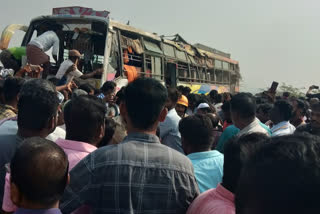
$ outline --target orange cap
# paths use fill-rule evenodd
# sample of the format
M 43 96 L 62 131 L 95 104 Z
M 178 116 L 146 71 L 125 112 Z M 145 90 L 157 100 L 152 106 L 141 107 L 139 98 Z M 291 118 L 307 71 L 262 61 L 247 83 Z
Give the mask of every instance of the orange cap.
M 177 104 L 184 105 L 182 106 L 188 107 L 188 100 L 186 96 L 182 95 L 180 99 L 178 100 Z

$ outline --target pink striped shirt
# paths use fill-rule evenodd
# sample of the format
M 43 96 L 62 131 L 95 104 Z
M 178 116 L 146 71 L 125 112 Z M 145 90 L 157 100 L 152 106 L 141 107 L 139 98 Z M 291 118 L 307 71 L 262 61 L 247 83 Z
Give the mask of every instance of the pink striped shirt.
M 217 188 L 208 190 L 197 197 L 192 203 L 189 208 L 187 212 L 187 214 L 208 214 L 206 213 L 215 214 L 235 214 L 234 195 L 234 194 L 225 188 L 220 184 L 218 184 Z

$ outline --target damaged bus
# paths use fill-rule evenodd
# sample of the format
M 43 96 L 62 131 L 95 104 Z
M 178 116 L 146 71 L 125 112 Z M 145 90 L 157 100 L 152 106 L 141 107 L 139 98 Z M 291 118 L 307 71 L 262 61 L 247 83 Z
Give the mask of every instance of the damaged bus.
M 240 69 L 238 61 L 231 59 L 231 55 L 206 46 L 201 44 L 190 44 L 177 34 L 174 38 L 170 40 L 158 35 L 140 30 L 134 27 L 117 22 L 110 19 L 108 11 L 96 11 L 90 8 L 78 7 L 65 7 L 63 8 L 54 8 L 51 16 L 41 16 L 32 20 L 29 26 L 17 25 L 10 25 L 3 31 L 0 43 L 0 48 L 3 49 L 7 48 L 11 37 L 15 30 L 22 30 L 26 32 L 21 44 L 21 46 L 25 46 L 42 31 L 43 27 L 51 23 L 58 24 L 63 26 L 63 35 L 60 39 L 60 44 L 59 55 L 57 64 L 52 63 L 51 68 L 51 74 L 55 73 L 60 63 L 68 57 L 68 51 L 72 49 L 77 49 L 83 56 L 78 69 L 84 73 L 88 73 L 97 68 L 102 67 L 104 71 L 101 77 L 96 77 L 95 86 L 99 87 L 107 80 L 116 82 L 119 89 L 140 76 L 148 77 L 157 79 L 166 85 L 174 87 L 181 85 L 190 87 L 193 93 L 200 93 L 205 94 L 214 89 L 220 92 L 229 92 L 234 93 L 239 91 Z

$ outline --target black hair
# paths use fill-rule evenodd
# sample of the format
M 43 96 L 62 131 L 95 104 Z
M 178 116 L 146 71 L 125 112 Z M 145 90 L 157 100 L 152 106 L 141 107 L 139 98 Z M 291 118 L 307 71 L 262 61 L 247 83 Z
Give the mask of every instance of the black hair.
M 239 93 L 234 96 L 231 101 L 231 111 L 233 112 L 237 112 L 241 118 L 254 118 L 256 114 L 256 105 L 255 98 L 252 94 L 248 93 Z
M 68 158 L 62 149 L 56 144 L 48 140 L 38 137 L 33 137 L 25 140 L 17 149 L 11 161 L 10 167 L 11 169 L 11 183 L 15 184 L 21 194 L 29 201 L 49 207 L 58 202 L 62 196 L 68 181 Z
M 223 95 L 221 94 L 217 94 L 215 101 L 217 103 L 221 103 L 223 99 Z
M 211 90 L 209 93 L 209 95 L 212 100 L 216 100 L 217 94 L 218 96 L 218 91 L 216 90 Z
M 182 91 L 181 93 L 185 96 L 189 95 L 191 93 L 191 89 L 189 87 L 185 86 Z
M 127 110 L 129 116 L 133 126 L 140 129 L 147 130 L 151 128 L 157 121 L 159 116 L 165 105 L 168 96 L 166 88 L 158 81 L 154 79 L 146 78 L 140 78 L 127 85 L 125 89 L 125 93 L 124 100 Z
M 223 179 L 222 183 L 225 188 L 234 193 L 236 190 L 238 182 L 242 169 L 249 157 L 255 153 L 263 144 L 268 138 L 265 134 L 261 133 L 254 133 L 250 134 L 247 134 L 240 137 L 235 137 L 225 143 L 224 148 L 224 162 Z
M 297 108 L 301 110 L 302 115 L 305 116 L 307 113 L 308 108 L 308 104 L 304 101 L 300 99 L 298 99 L 296 100 L 297 104 Z
M 96 136 L 102 125 L 104 125 L 105 121 L 106 108 L 101 99 L 88 95 L 82 95 L 74 98 L 69 102 L 65 105 L 64 112 L 64 119 L 66 127 L 66 138 L 72 140 L 90 143 L 94 141 Z
M 115 83 L 111 81 L 107 81 L 107 83 L 106 81 L 100 89 L 102 93 L 106 93 L 115 89 L 116 87 L 116 83 Z
M 38 131 L 42 129 L 47 127 L 49 120 L 53 117 L 57 115 L 57 113 L 59 102 L 55 88 L 49 81 L 41 79 L 33 79 L 26 82 L 21 88 L 18 103 L 18 118 L 17 120 L 19 128 L 21 128 Z
M 320 193 L 320 141 L 319 137 L 305 134 L 303 135 L 292 135 L 270 138 L 262 148 L 251 157 L 244 168 L 239 181 L 235 202 L 236 206 L 236 212 L 240 214 L 245 213 L 248 208 L 254 213 L 267 214 L 271 213 L 276 214 L 289 213 L 293 214 L 310 213 L 319 213 L 319 202 L 318 197 Z
M 186 142 L 194 148 L 194 149 L 199 150 L 211 148 L 211 144 L 212 145 L 214 140 L 213 137 L 213 128 L 214 128 L 210 119 L 209 116 L 196 114 L 182 119 L 179 124 L 179 133 L 180 131 L 182 137 L 186 139 Z
M 94 93 L 95 88 L 91 85 L 89 83 L 85 83 L 85 84 L 80 85 L 78 89 L 81 89 L 87 92 L 88 94 L 92 92 L 93 91 Z
M 168 97 L 173 103 L 177 103 L 178 99 L 181 97 L 181 93 L 175 88 L 168 88 Z
M 230 106 L 230 101 L 226 101 L 226 103 L 225 101 L 221 107 L 222 111 L 225 112 L 230 112 L 231 104 Z
M 290 92 L 283 92 L 283 97 L 287 97 L 287 99 L 290 95 Z
M 311 110 L 314 111 L 318 111 L 319 113 L 320 109 L 320 102 L 317 103 L 312 105 L 311 106 Z
M 265 114 L 271 113 L 270 112 L 273 107 L 273 105 L 268 103 L 264 103 L 260 105 L 258 105 L 257 110 L 257 112 L 260 110 Z
M 21 88 L 25 81 L 25 79 L 18 77 L 10 77 L 6 78 L 4 83 L 3 90 L 4 98 L 6 102 L 9 102 L 14 100 L 18 95 L 21 89 Z
M 117 125 L 115 121 L 114 122 L 113 118 L 106 118 L 105 121 L 105 134 L 99 145 L 99 147 L 105 146 L 110 144 L 110 142 L 112 138 L 115 133 L 115 132 Z
M 274 108 L 278 108 L 280 114 L 283 118 L 286 121 L 290 120 L 292 116 L 293 107 L 292 106 L 288 101 L 284 100 L 279 100 L 275 102 L 274 107 Z

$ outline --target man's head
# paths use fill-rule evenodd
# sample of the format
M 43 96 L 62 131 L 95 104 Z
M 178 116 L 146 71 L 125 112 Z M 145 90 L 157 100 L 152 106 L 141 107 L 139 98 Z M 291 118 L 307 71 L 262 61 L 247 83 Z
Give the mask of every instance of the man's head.
M 166 103 L 166 108 L 167 106 L 168 110 L 170 110 L 174 108 L 175 108 L 176 104 L 177 103 L 179 98 L 181 95 L 177 89 L 175 88 L 168 88 L 168 97 Z
M 189 108 L 193 111 L 197 106 L 197 104 L 199 100 L 199 95 L 195 94 L 190 94 L 187 96 L 189 103 Z
M 286 100 L 278 100 L 280 101 L 276 101 L 271 111 L 270 112 L 270 117 L 271 121 L 275 124 L 277 124 L 284 121 L 289 121 L 291 118 L 293 109 L 291 104 Z
M 273 107 L 273 105 L 268 103 L 264 103 L 258 106 L 256 115 L 259 120 L 263 123 L 265 123 L 270 120 L 270 112 Z
M 61 197 L 68 182 L 68 160 L 66 155 L 62 149 L 56 144 L 48 140 L 38 137 L 33 137 L 24 141 L 16 151 L 14 156 L 11 161 L 10 167 L 11 171 L 11 199 L 14 204 L 21 208 L 38 209 L 46 209 L 56 207 Z
M 150 78 L 140 78 L 130 83 L 125 89 L 124 100 L 120 106 L 121 114 L 127 123 L 128 132 L 136 131 L 145 132 L 150 132 L 155 133 L 157 129 L 158 123 L 164 121 L 167 114 L 167 109 L 165 108 L 165 104 L 168 96 L 166 88 L 158 81 Z
M 64 119 L 66 127 L 66 139 L 71 140 L 84 142 L 89 143 L 94 145 L 98 145 L 104 135 L 105 125 L 104 127 L 105 120 L 106 108 L 102 101 L 94 96 L 89 96 L 84 95 L 76 97 L 67 103 L 64 109 Z
M 177 112 L 178 115 L 182 118 L 184 117 L 188 107 L 188 100 L 186 96 L 182 95 L 179 99 L 177 103 L 175 108 Z
M 105 82 L 101 88 L 102 89 L 100 89 L 104 96 L 104 100 L 106 103 L 113 102 L 116 94 L 116 83 L 115 83 L 111 81 L 106 81 L 108 82 Z
M 302 120 L 307 114 L 308 109 L 307 105 L 304 100 L 299 99 L 297 99 L 292 102 L 293 106 L 293 116 L 292 114 L 293 119 L 300 119 Z
M 320 142 L 319 138 L 309 135 L 287 136 L 277 137 L 269 139 L 263 147 L 250 158 L 243 170 L 240 178 L 236 195 L 236 213 L 241 214 L 270 214 L 268 213 L 276 214 L 291 213 L 289 214 L 315 213 L 319 213 L 319 202 L 318 197 L 320 193 Z
M 74 50 L 70 50 L 69 53 L 69 61 L 70 59 L 73 63 L 78 64 L 76 63 L 80 60 L 81 56 L 80 52 L 78 50 L 72 49 Z
M 212 103 L 215 103 L 217 95 L 218 95 L 218 91 L 216 90 L 211 90 L 209 94 L 209 97 Z
M 18 96 L 20 92 L 21 88 L 25 81 L 25 79 L 18 77 L 7 77 L 4 83 L 3 93 L 5 101 L 5 103 L 10 104 L 17 105 L 18 100 Z
M 251 133 L 253 134 L 248 134 L 240 137 L 234 138 L 227 142 L 224 148 L 224 162 L 223 177 L 222 184 L 225 188 L 234 193 L 236 191 L 241 171 L 244 166 L 246 162 L 264 143 L 268 138 L 265 134 L 259 133 Z
M 81 89 L 85 91 L 90 95 L 94 95 L 95 89 L 94 87 L 87 83 L 85 84 L 79 85 L 81 86 L 77 89 Z
M 179 124 L 179 132 L 181 133 L 181 137 L 182 147 L 186 155 L 197 152 L 209 151 L 211 148 L 212 144 L 214 140 L 212 123 L 209 117 L 205 115 L 201 115 L 197 114 L 182 119 Z
M 313 131 L 318 132 L 320 132 L 320 103 L 316 104 L 315 104 L 311 106 L 311 126 L 313 130 Z
M 256 109 L 256 104 L 255 99 L 253 95 L 249 93 L 239 93 L 233 97 L 230 103 L 231 105 L 231 114 L 232 120 L 234 125 L 240 129 L 244 128 L 248 125 L 255 119 Z
M 203 102 L 205 103 L 200 103 L 197 108 L 197 114 L 204 114 L 204 115 L 209 113 L 213 113 L 213 112 L 211 108 L 210 104 Z
M 19 71 L 19 70 L 21 66 L 21 62 L 20 62 L 14 58 L 14 57 L 9 50 L 3 50 L 0 54 L 0 62 L 3 64 L 4 68 L 8 69 L 12 69 L 16 72 Z
M 20 91 L 19 99 L 18 104 L 18 133 L 24 137 L 38 136 L 45 137 L 54 131 L 56 127 L 57 121 L 59 101 L 56 93 L 55 88 L 50 82 L 42 79 L 32 79 L 25 82 Z

